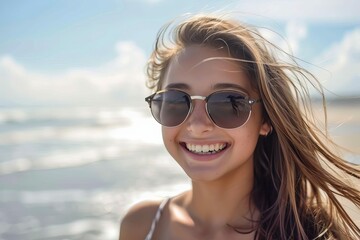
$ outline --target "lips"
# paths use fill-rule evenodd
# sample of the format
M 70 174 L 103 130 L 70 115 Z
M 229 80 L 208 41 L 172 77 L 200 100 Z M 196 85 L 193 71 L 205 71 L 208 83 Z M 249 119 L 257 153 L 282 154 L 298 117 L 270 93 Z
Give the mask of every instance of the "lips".
M 203 144 L 205 145 L 186 143 L 184 143 L 186 149 L 191 152 L 193 153 L 205 155 L 206 154 L 213 154 L 218 153 L 225 149 L 227 146 L 227 144 L 225 143 Z

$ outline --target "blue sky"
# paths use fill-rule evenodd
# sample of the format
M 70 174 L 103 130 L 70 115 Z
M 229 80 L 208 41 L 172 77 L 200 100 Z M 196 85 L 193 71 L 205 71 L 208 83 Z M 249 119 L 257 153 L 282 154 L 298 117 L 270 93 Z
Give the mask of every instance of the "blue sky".
M 270 28 L 279 33 L 287 40 L 287 44 L 280 37 L 268 32 L 263 32 L 270 40 L 285 48 L 290 46 L 295 55 L 320 67 L 312 69 L 328 89 L 342 95 L 360 95 L 360 16 L 358 12 L 360 1 L 354 0 L 343 1 L 339 0 L 316 1 L 310 0 L 297 1 L 261 0 L 255 1 L 241 0 L 237 1 L 135 0 L 34 0 L 30 1 L 20 0 L 0 1 L 0 106 L 45 105 L 65 105 L 122 104 L 132 102 L 136 105 L 143 104 L 143 97 L 150 92 L 144 88 L 144 66 L 151 51 L 155 36 L 159 28 L 168 21 L 185 13 L 214 12 L 220 11 L 229 12 L 241 21 L 258 26 Z

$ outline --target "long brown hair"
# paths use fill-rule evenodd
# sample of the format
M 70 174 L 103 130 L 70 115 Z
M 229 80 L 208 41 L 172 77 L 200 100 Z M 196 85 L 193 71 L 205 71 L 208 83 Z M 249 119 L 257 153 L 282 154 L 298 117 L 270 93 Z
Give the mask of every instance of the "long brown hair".
M 148 87 L 155 91 L 161 88 L 163 77 L 170 61 L 179 51 L 191 45 L 199 45 L 216 48 L 222 48 L 227 51 L 233 60 L 241 62 L 241 66 L 246 69 L 250 77 L 252 86 L 259 92 L 263 105 L 264 120 L 271 124 L 273 130 L 268 136 L 259 138 L 254 157 L 255 165 L 254 171 L 255 175 L 252 200 L 261 212 L 261 216 L 257 225 L 256 239 L 360 239 L 360 229 L 347 213 L 339 200 L 338 196 L 349 199 L 354 205 L 360 208 L 360 194 L 359 190 L 351 186 L 335 171 L 343 173 L 356 179 L 360 178 L 359 166 L 348 163 L 331 151 L 329 143 L 333 144 L 325 131 L 319 128 L 312 114 L 311 105 L 308 88 L 309 83 L 316 88 L 324 100 L 322 87 L 313 75 L 298 65 L 294 56 L 287 55 L 291 61 L 285 63 L 276 58 L 274 52 L 282 50 L 266 40 L 253 28 L 222 17 L 206 15 L 196 15 L 181 22 L 167 35 L 171 24 L 165 26 L 159 33 L 156 40 L 155 48 L 150 58 L 147 69 L 148 79 Z M 323 104 L 326 120 L 326 106 L 323 100 Z

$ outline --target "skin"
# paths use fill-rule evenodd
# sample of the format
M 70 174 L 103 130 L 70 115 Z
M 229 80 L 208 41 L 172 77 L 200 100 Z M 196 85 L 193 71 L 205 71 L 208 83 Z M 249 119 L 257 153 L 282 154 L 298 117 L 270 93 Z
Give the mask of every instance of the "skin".
M 253 187 L 253 155 L 259 135 L 265 135 L 270 131 L 270 127 L 263 119 L 261 111 L 261 104 L 253 104 L 251 115 L 247 123 L 239 128 L 231 129 L 223 129 L 216 126 L 208 117 L 205 108 L 205 102 L 201 100 L 193 100 L 194 107 L 193 111 L 183 124 L 171 128 L 163 127 L 162 132 L 164 143 L 168 151 L 192 180 L 192 189 L 171 199 L 165 208 L 155 232 L 153 239 L 254 239 L 254 232 L 247 234 L 240 234 L 234 231 L 228 224 L 245 229 L 252 228 L 252 223 L 249 219 L 258 220 L 259 213 L 248 197 Z M 180 89 L 192 95 L 207 96 L 217 90 L 232 90 L 241 91 L 252 99 L 258 99 L 259 95 L 251 86 L 249 78 L 237 62 L 210 58 L 229 57 L 225 51 L 195 45 L 186 48 L 172 60 L 166 74 L 162 85 L 163 89 Z M 144 202 L 132 207 L 122 221 L 120 239 L 144 239 L 149 230 L 153 219 L 160 202 Z M 218 153 L 209 155 L 200 155 L 191 152 L 185 147 L 185 143 L 197 145 L 226 144 L 226 148 Z

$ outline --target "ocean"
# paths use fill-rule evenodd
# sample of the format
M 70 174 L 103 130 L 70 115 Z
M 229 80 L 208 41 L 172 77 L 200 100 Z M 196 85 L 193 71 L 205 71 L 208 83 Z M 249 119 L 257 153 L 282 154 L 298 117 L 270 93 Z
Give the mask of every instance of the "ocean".
M 0 240 L 32 240 L 37 239 L 62 240 L 99 239 L 103 240 L 118 239 L 119 223 L 125 212 L 133 203 L 145 199 L 166 198 L 190 188 L 189 180 L 180 168 L 168 154 L 162 144 L 160 127 L 152 118 L 147 108 L 55 107 L 24 107 L 22 108 L 0 108 Z M 348 111 L 355 114 L 349 121 L 349 114 L 344 121 L 332 119 L 330 132 L 347 140 L 351 144 L 355 144 L 355 150 L 359 150 L 360 124 L 357 104 Z M 349 160 L 359 163 L 359 155 L 348 155 Z M 332 114 L 338 118 L 340 114 Z
M 57 240 L 98 239 L 118 239 L 120 220 L 131 204 L 142 199 L 164 198 L 185 190 L 190 186 L 184 174 L 167 153 L 162 145 L 160 127 L 144 109 L 90 108 L 91 107 L 67 108 L 57 107 L 53 108 L 14 108 L 0 109 L 0 240 L 23 240 L 46 239 Z

